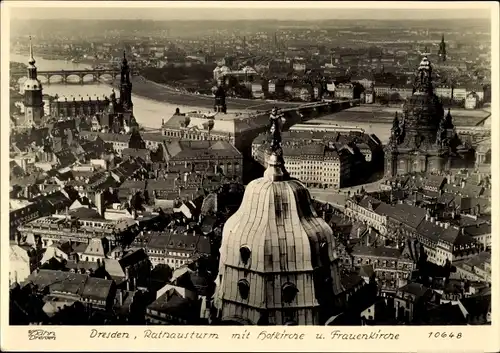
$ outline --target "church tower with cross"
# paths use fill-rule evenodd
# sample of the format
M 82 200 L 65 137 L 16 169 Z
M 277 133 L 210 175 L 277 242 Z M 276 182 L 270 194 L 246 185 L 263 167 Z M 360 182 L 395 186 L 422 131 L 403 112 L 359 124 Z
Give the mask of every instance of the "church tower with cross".
M 27 79 L 23 85 L 24 94 L 25 126 L 39 126 L 42 122 L 44 115 L 44 107 L 42 85 L 37 76 L 37 68 L 35 65 L 36 62 L 33 55 L 33 49 L 31 35 L 29 41 L 29 60 L 27 70 Z

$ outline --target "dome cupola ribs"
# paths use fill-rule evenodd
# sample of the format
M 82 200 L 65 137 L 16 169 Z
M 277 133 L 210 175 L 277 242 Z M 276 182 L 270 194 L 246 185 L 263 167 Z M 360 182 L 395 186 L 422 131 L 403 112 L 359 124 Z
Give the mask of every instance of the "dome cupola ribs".
M 284 325 L 291 322 L 301 325 L 323 325 L 323 312 L 329 317 L 338 313 L 339 307 L 335 304 L 338 296 L 343 290 L 334 251 L 336 245 L 332 230 L 324 220 L 318 216 L 312 204 L 309 192 L 301 182 L 291 177 L 285 167 L 281 137 L 281 131 L 285 121 L 283 116 L 277 109 L 273 109 L 270 115 L 270 155 L 264 176 L 254 180 L 247 185 L 240 208 L 225 223 L 220 251 L 220 260 L 214 302 L 219 318 L 224 321 L 237 320 L 255 325 L 265 323 L 271 325 Z

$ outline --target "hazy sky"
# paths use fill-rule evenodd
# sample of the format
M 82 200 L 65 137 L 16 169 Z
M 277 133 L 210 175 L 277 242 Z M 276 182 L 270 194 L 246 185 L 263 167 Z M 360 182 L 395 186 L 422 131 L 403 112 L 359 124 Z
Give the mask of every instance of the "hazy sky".
M 69 6 L 63 2 L 58 8 L 39 7 L 40 5 L 45 6 L 41 0 L 29 7 L 11 7 L 11 18 L 68 19 L 125 19 L 170 20 L 176 19 L 193 20 L 258 19 L 294 20 L 351 19 L 371 19 L 375 20 L 390 19 L 398 20 L 417 19 L 445 19 L 490 18 L 490 12 L 488 3 L 475 3 L 472 9 L 471 3 L 463 5 L 453 2 L 437 4 L 432 2 L 416 4 L 397 2 L 390 4 L 393 9 L 385 8 L 372 8 L 376 6 L 380 6 L 381 2 L 370 2 L 363 4 L 355 2 L 347 3 L 337 2 L 323 3 L 301 2 L 278 2 L 211 2 L 203 4 L 197 3 L 145 3 L 156 7 L 152 8 L 139 7 L 131 8 L 122 6 L 130 6 L 132 2 L 120 6 L 116 3 L 109 7 L 96 7 L 94 2 L 85 7 L 81 7 L 83 2 L 73 2 L 78 8 L 64 8 L 60 6 Z M 423 10 L 422 5 L 435 7 L 432 9 Z M 421 8 L 408 9 L 408 5 Z M 463 6 L 457 10 L 456 6 Z M 317 8 L 304 8 L 313 6 Z M 456 7 L 451 10 L 450 6 Z M 405 10 L 400 8 L 406 6 Z M 230 6 L 234 8 L 226 8 Z M 368 5 L 371 9 L 367 9 Z

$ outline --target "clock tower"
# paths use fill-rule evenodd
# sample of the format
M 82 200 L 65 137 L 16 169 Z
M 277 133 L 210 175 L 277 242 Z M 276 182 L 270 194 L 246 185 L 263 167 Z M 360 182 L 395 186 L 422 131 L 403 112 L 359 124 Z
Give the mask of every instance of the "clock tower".
M 33 50 L 30 36 L 30 56 L 28 64 L 27 73 L 28 78 L 24 83 L 24 97 L 25 119 L 25 125 L 30 126 L 36 126 L 41 125 L 44 114 L 44 106 L 42 89 L 42 85 L 37 76 L 37 69 L 35 65 L 35 60 L 33 56 Z

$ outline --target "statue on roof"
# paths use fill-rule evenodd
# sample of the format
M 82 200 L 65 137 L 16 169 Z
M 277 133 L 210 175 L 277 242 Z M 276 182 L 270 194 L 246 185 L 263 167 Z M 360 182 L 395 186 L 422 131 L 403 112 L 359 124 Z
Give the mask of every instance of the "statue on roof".
M 271 149 L 275 152 L 281 151 L 281 145 L 282 141 L 281 136 L 281 131 L 283 126 L 286 121 L 282 112 L 278 111 L 278 108 L 273 108 L 270 115 L 270 130 L 272 137 L 271 145 Z

